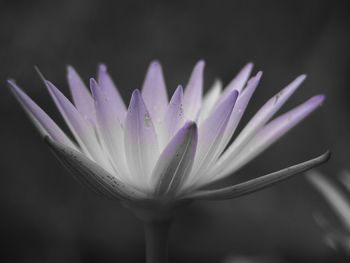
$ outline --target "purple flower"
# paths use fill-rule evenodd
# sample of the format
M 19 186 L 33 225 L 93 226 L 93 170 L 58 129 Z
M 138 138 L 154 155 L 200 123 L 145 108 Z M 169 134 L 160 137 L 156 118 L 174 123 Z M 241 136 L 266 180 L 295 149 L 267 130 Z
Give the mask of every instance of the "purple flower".
M 320 95 L 315 96 L 293 109 L 277 117 L 273 118 L 276 113 L 305 79 L 304 75 L 298 77 L 264 104 L 230 145 L 231 139 L 262 76 L 261 71 L 248 80 L 253 64 L 247 64 L 229 84 L 224 90 L 220 81 L 216 81 L 211 89 L 202 97 L 204 61 L 199 61 L 195 66 L 186 87 L 179 86 L 169 101 L 161 66 L 158 62 L 152 62 L 149 68 L 141 90 L 134 90 L 127 109 L 104 64 L 99 66 L 97 80 L 90 79 L 90 92 L 72 67 L 68 66 L 68 81 L 72 97 L 72 103 L 52 83 L 42 77 L 51 96 L 73 135 L 74 139 L 68 137 L 53 120 L 12 81 L 8 81 L 10 88 L 35 124 L 56 156 L 77 178 L 97 191 L 122 201 L 173 201 L 199 199 L 229 199 L 250 193 L 309 169 L 326 161 L 329 156 L 329 152 L 317 158 L 305 162 L 240 184 L 218 189 L 204 190 L 209 184 L 233 174 L 276 141 L 323 103 L 324 96 Z

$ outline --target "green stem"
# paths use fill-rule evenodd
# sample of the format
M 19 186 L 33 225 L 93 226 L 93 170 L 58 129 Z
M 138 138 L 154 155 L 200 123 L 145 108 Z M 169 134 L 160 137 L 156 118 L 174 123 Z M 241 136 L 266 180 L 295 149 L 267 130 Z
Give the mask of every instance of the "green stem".
M 169 230 L 171 225 L 171 221 L 154 221 L 150 222 L 145 222 L 144 224 L 146 244 L 146 263 L 168 263 L 168 238 Z

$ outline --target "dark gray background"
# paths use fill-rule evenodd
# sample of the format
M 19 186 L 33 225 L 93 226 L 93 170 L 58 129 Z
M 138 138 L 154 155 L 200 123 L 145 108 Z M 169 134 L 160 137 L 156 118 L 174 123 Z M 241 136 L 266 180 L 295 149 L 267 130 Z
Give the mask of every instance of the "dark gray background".
M 308 79 L 282 110 L 293 107 L 315 94 L 326 94 L 327 99 L 323 107 L 259 157 L 229 180 L 235 182 L 270 172 L 315 156 L 330 148 L 334 158 L 321 169 L 333 177 L 342 169 L 349 167 L 349 121 L 350 19 L 347 1 L 185 1 L 94 1 L 90 0 L 28 1 L 0 1 L 0 104 L 1 109 L 0 242 L 0 262 L 143 262 L 144 248 L 142 226 L 130 213 L 117 204 L 97 196 L 77 184 L 59 164 L 48 150 L 31 124 L 6 87 L 5 80 L 10 77 L 15 79 L 41 106 L 61 123 L 58 113 L 33 69 L 33 65 L 38 65 L 46 76 L 67 94 L 65 68 L 68 63 L 74 65 L 86 81 L 95 74 L 97 62 L 106 62 L 126 101 L 134 88 L 140 88 L 147 66 L 152 59 L 159 59 L 163 64 L 169 92 L 173 92 L 177 84 L 185 84 L 195 62 L 202 58 L 206 60 L 206 90 L 215 77 L 220 77 L 226 84 L 244 64 L 250 61 L 256 63 L 255 71 L 264 70 L 264 76 L 244 118 L 243 123 L 270 97 L 300 73 L 308 73 Z M 322 231 L 314 222 L 312 213 L 320 211 L 336 223 L 334 216 L 318 194 L 301 176 L 249 196 L 230 201 L 194 204 L 175 222 L 170 242 L 170 262 L 221 262 L 232 255 L 250 255 L 260 257 L 273 257 L 279 262 L 343 262 L 339 254 L 326 246 L 322 239 Z

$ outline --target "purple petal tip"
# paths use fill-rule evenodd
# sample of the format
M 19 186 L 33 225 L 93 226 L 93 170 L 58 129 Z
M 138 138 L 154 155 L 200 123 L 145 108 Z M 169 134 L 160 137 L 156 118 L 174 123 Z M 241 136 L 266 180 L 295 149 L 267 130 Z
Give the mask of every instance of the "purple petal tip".
M 175 92 L 178 90 L 180 91 L 180 89 L 182 93 L 183 91 L 183 86 L 182 85 L 178 85 Z
M 90 78 L 90 86 L 98 86 L 97 82 L 94 78 Z
M 185 136 L 185 134 L 190 133 L 195 133 L 199 132 L 196 130 L 198 129 L 197 126 L 196 122 L 192 121 L 187 121 L 179 130 L 176 134 L 181 137 Z
M 254 66 L 253 62 L 248 62 L 245 67 L 249 69 L 250 70 L 252 70 Z
M 315 104 L 320 105 L 324 102 L 325 98 L 325 96 L 323 95 L 317 95 L 312 98 L 311 99 L 312 103 Z
M 139 89 L 135 89 L 132 93 L 132 94 L 129 106 L 129 110 L 131 110 L 133 108 L 137 107 L 139 106 L 136 106 L 140 104 L 142 100 L 142 96 L 140 91 Z
M 14 92 L 16 95 L 19 91 L 20 93 L 20 90 L 18 86 L 16 85 L 15 80 L 11 79 L 8 79 L 7 82 L 8 86 L 12 92 Z
M 199 67 L 203 68 L 205 66 L 205 62 L 204 59 L 202 59 L 197 62 L 195 67 Z
M 132 93 L 132 99 L 134 96 L 137 97 L 141 96 L 141 93 L 139 89 L 135 89 Z
M 151 66 L 157 68 L 157 69 L 161 68 L 161 64 L 159 60 L 154 60 L 151 62 Z
M 103 72 L 106 72 L 107 71 L 107 67 L 106 64 L 102 63 L 101 62 L 98 66 L 99 70 Z
M 249 85 L 255 82 L 259 82 L 263 74 L 262 70 L 261 72 L 260 70 L 256 75 L 248 80 L 247 85 Z
M 7 79 L 7 83 L 12 86 L 16 85 L 15 84 L 15 81 L 12 79 Z
M 305 74 L 303 74 L 297 77 L 298 82 L 299 81 L 302 82 L 306 79 L 307 75 Z
M 94 78 L 90 78 L 90 89 L 93 97 L 96 98 L 98 95 L 96 89 L 100 88 L 99 87 L 99 86 L 97 82 Z
M 52 88 L 53 85 L 54 87 L 53 83 L 48 80 L 45 79 L 44 82 L 49 88 Z
M 186 130 L 197 129 L 197 126 L 196 122 L 192 121 L 188 121 L 184 124 L 183 129 Z
M 262 77 L 263 73 L 262 71 L 259 71 L 256 75 L 255 77 L 258 79 L 260 79 Z
M 67 72 L 69 75 L 74 73 L 75 71 L 73 67 L 74 66 L 68 65 L 67 66 Z
M 228 95 L 227 100 L 233 101 L 231 102 L 234 103 L 237 98 L 239 94 L 239 92 L 235 89 L 231 91 Z

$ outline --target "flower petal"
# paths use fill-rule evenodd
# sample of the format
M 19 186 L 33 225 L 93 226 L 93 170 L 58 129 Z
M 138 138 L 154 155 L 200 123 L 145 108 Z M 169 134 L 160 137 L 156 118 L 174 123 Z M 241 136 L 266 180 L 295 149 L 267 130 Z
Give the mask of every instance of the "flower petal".
M 318 157 L 302 163 L 283 169 L 279 171 L 262 176 L 236 185 L 215 190 L 200 190 L 189 194 L 184 198 L 193 199 L 216 200 L 224 200 L 236 198 L 241 196 L 246 195 L 265 188 L 271 185 L 289 178 L 292 176 L 302 173 L 319 165 L 327 161 L 330 157 L 330 152 L 328 151 L 322 155 Z
M 196 181 L 200 179 L 199 177 L 211 166 L 213 162 L 218 156 L 220 154 L 219 149 L 220 144 L 223 138 L 224 132 L 226 128 L 236 101 L 238 96 L 238 92 L 234 90 L 217 108 L 201 125 L 199 129 L 198 147 L 195 162 L 191 176 L 188 179 L 187 186 L 197 182 Z
M 98 83 L 99 85 L 106 95 L 110 102 L 112 112 L 116 115 L 121 123 L 123 123 L 125 119 L 126 113 L 126 107 L 122 98 L 117 88 L 109 74 L 108 74 L 106 65 L 102 64 L 100 64 L 98 68 Z
M 222 83 L 220 80 L 216 80 L 210 89 L 205 95 L 203 99 L 202 108 L 201 106 L 199 122 L 200 123 L 204 120 L 209 116 L 211 112 L 215 107 L 216 106 L 221 94 L 222 87 Z
M 145 187 L 149 186 L 151 174 L 155 164 L 159 155 L 159 149 L 156 134 L 152 120 L 145 105 L 139 90 L 135 90 L 132 95 L 125 122 L 125 151 L 128 164 L 131 174 L 139 179 Z
M 314 171 L 307 172 L 307 177 L 320 193 L 321 193 L 337 214 L 345 226 L 350 230 L 350 204 L 347 197 L 328 180 L 322 175 L 318 172 Z
M 214 179 L 219 179 L 226 175 L 231 174 L 236 171 L 254 158 L 266 149 L 280 138 L 317 108 L 321 105 L 324 100 L 324 96 L 320 95 L 319 96 L 315 96 L 297 107 L 282 115 L 273 120 L 269 123 L 256 134 L 244 147 L 241 151 L 234 159 L 231 163 L 231 165 L 227 166 L 222 173 L 218 174 Z
M 222 142 L 220 146 L 220 153 L 225 149 L 236 129 L 250 100 L 250 99 L 258 85 L 262 75 L 262 72 L 260 72 L 254 77 L 248 81 L 247 86 L 243 91 L 238 97 L 232 112 L 231 116 L 224 134 Z
M 88 185 L 97 191 L 118 200 L 138 200 L 145 197 L 142 193 L 135 190 L 126 185 L 115 177 L 109 173 L 96 163 L 92 161 L 82 154 L 76 151 L 71 148 L 51 139 L 50 137 L 46 136 L 46 141 L 50 148 L 56 156 L 68 170 L 70 170 L 74 177 L 80 181 Z
M 77 109 L 82 116 L 86 119 L 95 122 L 96 120 L 94 103 L 90 93 L 78 74 L 73 67 L 69 65 L 67 68 L 67 77 L 70 90 L 74 104 Z
M 74 136 L 85 153 L 94 160 L 110 171 L 111 166 L 104 157 L 104 155 L 95 135 L 95 132 L 92 126 L 88 121 L 84 119 L 73 105 L 52 83 L 46 80 L 45 83 L 48 90 L 55 103 L 66 122 L 72 132 Z
M 150 64 L 143 84 L 142 91 L 142 96 L 152 119 L 154 123 L 160 122 L 163 117 L 168 105 L 168 99 L 167 92 L 162 69 L 161 64 L 157 61 L 155 61 Z
M 120 122 L 118 118 L 114 113 L 112 103 L 115 102 L 111 100 L 94 79 L 90 79 L 90 85 L 93 96 L 95 100 L 98 131 L 100 135 L 103 145 L 107 150 L 116 170 L 118 175 L 122 176 L 123 179 L 129 179 L 127 165 L 124 150 L 124 134 Z
M 184 92 L 184 95 L 183 106 L 186 118 L 190 120 L 196 120 L 198 116 L 199 111 L 201 107 L 202 102 L 203 84 L 203 74 L 205 63 L 201 59 L 195 66 L 192 72 L 191 76 Z
M 155 186 L 155 194 L 158 196 L 173 196 L 178 190 L 191 171 L 196 151 L 198 137 L 196 124 L 193 122 L 187 122 L 176 134 L 161 154 L 153 171 L 152 180 Z
M 161 145 L 166 145 L 183 124 L 184 123 L 183 102 L 182 104 L 183 98 L 183 89 L 181 85 L 179 85 L 175 91 L 167 108 L 162 124 L 162 131 L 159 133 L 161 138 Z
M 222 155 L 219 159 L 216 165 L 212 171 L 212 173 L 217 174 L 221 172 L 221 170 L 231 164 L 233 159 L 245 146 L 257 132 L 257 131 L 261 129 L 281 107 L 294 92 L 299 86 L 305 78 L 305 74 L 296 79 L 281 91 L 265 103 L 255 115 L 244 128 L 231 145 L 227 149 Z
M 223 100 L 231 91 L 236 90 L 240 93 L 241 93 L 244 87 L 244 86 L 248 79 L 254 66 L 253 63 L 248 63 L 248 64 L 244 66 L 241 70 L 235 77 L 225 88 L 222 94 L 221 100 Z
M 15 96 L 18 101 L 34 123 L 43 137 L 48 135 L 60 142 L 76 150 L 78 150 L 76 146 L 50 117 L 24 92 L 17 86 L 13 80 L 8 80 L 9 87 Z

